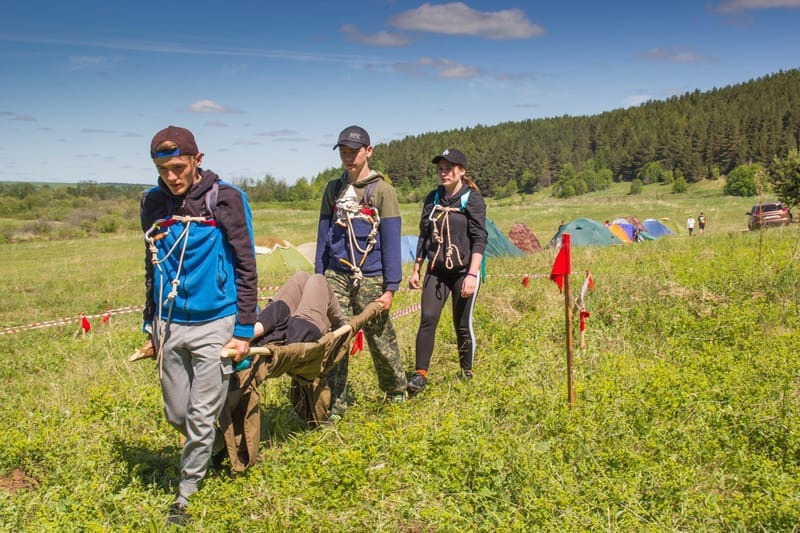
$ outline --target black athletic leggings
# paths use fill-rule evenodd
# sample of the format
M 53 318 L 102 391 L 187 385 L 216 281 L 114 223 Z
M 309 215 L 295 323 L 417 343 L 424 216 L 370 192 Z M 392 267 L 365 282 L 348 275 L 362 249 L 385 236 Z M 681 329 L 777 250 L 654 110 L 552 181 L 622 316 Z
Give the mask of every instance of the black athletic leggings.
M 467 272 L 451 273 L 429 271 L 425 277 L 422 288 L 421 317 L 416 339 L 416 370 L 428 370 L 432 355 L 437 327 L 443 307 L 449 295 L 452 295 L 453 322 L 456 334 L 460 365 L 462 370 L 472 370 L 475 346 L 474 333 L 472 323 L 472 316 L 474 305 L 480 284 L 479 280 L 475 292 L 468 298 L 461 297 L 461 287 Z

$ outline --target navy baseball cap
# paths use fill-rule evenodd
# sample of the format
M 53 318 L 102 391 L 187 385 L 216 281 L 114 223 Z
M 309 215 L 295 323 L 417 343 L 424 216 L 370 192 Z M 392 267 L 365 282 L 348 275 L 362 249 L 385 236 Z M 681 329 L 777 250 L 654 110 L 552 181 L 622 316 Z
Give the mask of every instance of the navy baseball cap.
M 337 143 L 333 148 L 334 150 L 341 146 L 346 146 L 353 149 L 358 149 L 364 146 L 370 146 L 371 144 L 370 137 L 366 130 L 358 126 L 354 125 L 348 127 L 340 132 Z

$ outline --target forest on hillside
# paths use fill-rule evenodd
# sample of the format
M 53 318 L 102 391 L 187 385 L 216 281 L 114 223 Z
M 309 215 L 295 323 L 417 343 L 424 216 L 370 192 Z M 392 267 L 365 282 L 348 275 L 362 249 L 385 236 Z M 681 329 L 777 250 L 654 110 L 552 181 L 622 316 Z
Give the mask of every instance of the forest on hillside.
M 648 163 L 659 162 L 665 169 L 674 171 L 691 183 L 714 175 L 715 170 L 724 176 L 740 165 L 754 163 L 768 165 L 774 157 L 786 157 L 790 150 L 797 148 L 800 131 L 800 69 L 770 75 L 740 84 L 704 92 L 696 91 L 662 101 L 651 101 L 632 108 L 615 110 L 592 116 L 569 116 L 513 122 L 419 135 L 375 147 L 372 166 L 386 171 L 398 188 L 424 186 L 429 189 L 436 181 L 430 157 L 448 147 L 457 147 L 467 155 L 470 166 L 469 173 L 489 195 L 515 181 L 518 192 L 531 192 L 556 182 L 566 164 L 580 171 L 587 165 L 595 169 L 610 169 L 614 181 L 636 179 Z

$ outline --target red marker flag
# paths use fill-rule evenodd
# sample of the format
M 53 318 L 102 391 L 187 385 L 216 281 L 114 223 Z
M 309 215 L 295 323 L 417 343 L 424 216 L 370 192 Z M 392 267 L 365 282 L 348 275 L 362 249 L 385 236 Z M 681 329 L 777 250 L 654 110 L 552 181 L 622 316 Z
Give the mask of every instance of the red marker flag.
M 586 318 L 590 317 L 590 313 L 583 308 L 581 308 L 579 316 L 579 328 L 581 332 L 585 331 L 586 325 Z
M 364 340 L 363 337 L 363 330 L 359 330 L 356 334 L 350 353 L 350 355 L 363 351 Z
M 522 282 L 522 284 L 524 288 L 528 288 L 530 280 L 529 275 L 526 274 L 523 279 Z
M 562 244 L 556 258 L 551 272 L 550 279 L 556 283 L 560 292 L 563 290 L 564 277 L 569 275 L 571 271 L 570 238 L 570 234 L 564 233 L 562 236 Z
M 110 321 L 111 315 L 110 311 L 106 311 L 106 312 L 102 314 L 101 318 L 101 322 L 103 323 L 107 323 Z
M 82 313 L 81 316 L 81 328 L 83 332 L 87 332 L 91 331 L 91 325 L 88 319 L 84 313 Z

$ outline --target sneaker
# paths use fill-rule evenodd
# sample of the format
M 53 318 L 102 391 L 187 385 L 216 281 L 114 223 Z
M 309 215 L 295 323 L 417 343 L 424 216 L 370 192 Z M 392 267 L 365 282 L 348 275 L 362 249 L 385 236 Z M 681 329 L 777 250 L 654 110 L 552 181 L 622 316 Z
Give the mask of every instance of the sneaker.
M 179 527 L 183 527 L 192 521 L 187 509 L 187 505 L 178 502 L 174 502 L 169 508 L 168 515 L 166 521 L 166 526 L 174 525 Z
M 410 395 L 414 395 L 419 393 L 426 387 L 427 383 L 427 378 L 420 373 L 416 372 L 408 381 L 407 390 Z
M 335 413 L 331 413 L 323 423 L 323 425 L 333 425 L 337 423 L 342 420 L 343 416 L 339 414 Z
M 400 391 L 402 392 L 388 393 L 385 396 L 385 401 L 389 403 L 398 404 L 403 404 L 406 398 L 406 391 Z
M 462 369 L 460 376 L 460 379 L 465 382 L 468 382 L 472 380 L 473 376 L 473 371 L 470 369 Z

